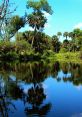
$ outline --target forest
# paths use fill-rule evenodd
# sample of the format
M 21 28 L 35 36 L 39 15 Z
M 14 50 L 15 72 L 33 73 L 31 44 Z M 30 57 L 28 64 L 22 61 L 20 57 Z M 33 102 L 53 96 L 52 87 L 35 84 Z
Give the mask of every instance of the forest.
M 47 59 L 52 60 L 56 60 L 63 59 L 61 60 L 68 59 L 72 59 L 81 60 L 82 58 L 82 30 L 80 29 L 74 29 L 73 31 L 67 32 L 67 31 L 63 33 L 62 32 L 58 32 L 58 33 L 53 35 L 52 37 L 44 33 L 45 25 L 47 23 L 47 19 L 43 12 L 45 12 L 51 15 L 52 15 L 54 11 L 52 9 L 47 0 L 38 0 L 40 1 L 27 0 L 26 6 L 27 12 L 29 8 L 32 11 L 29 13 L 25 12 L 25 15 L 21 17 L 20 18 L 20 14 L 16 15 L 14 15 L 14 13 L 16 10 L 17 9 L 15 5 L 14 4 L 14 9 L 11 10 L 10 6 L 12 5 L 10 1 L 8 0 L 2 0 L 2 1 L 0 4 L 0 60 L 7 60 L 11 61 L 16 60 L 26 61 L 35 60 Z M 26 25 L 28 24 L 32 29 L 33 27 L 33 31 L 31 31 L 27 29 L 27 31 L 21 32 L 18 30 L 20 29 Z M 63 40 L 61 43 L 60 39 L 62 36 Z M 12 39 L 12 38 L 14 38 L 13 42 Z

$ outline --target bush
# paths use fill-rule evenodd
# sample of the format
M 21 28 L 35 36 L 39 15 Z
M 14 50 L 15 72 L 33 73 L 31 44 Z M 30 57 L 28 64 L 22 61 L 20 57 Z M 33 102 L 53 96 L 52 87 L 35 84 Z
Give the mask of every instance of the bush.
M 82 51 L 80 51 L 79 56 L 80 59 L 82 59 Z
M 65 53 L 69 51 L 65 48 L 61 48 L 60 51 L 60 53 Z
M 14 60 L 19 58 L 18 54 L 15 52 L 9 52 L 5 54 L 3 53 L 1 56 L 1 58 L 4 60 Z
M 25 52 L 28 50 L 29 52 L 31 50 L 31 46 L 27 41 L 23 40 L 19 41 L 16 41 L 15 46 L 16 46 L 15 49 L 18 53 Z
M 55 54 L 56 53 L 51 50 L 45 50 L 42 56 L 42 58 L 44 58 L 53 57 Z

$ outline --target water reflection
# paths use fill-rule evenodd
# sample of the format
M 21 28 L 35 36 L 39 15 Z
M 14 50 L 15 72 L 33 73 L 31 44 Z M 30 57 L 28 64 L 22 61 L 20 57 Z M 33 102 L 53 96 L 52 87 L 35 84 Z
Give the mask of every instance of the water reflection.
M 1 114 L 0 112 L 1 117 L 9 117 L 9 112 L 13 113 L 13 110 L 17 110 L 16 109 L 16 108 L 14 104 L 12 102 L 11 97 L 8 96 L 8 90 L 7 85 L 3 79 L 1 75 L 0 80 L 0 110 Z M 12 109 L 12 110 L 10 109 L 11 107 Z
M 50 116 L 49 113 L 52 113 L 53 103 L 52 104 L 49 100 L 48 102 L 47 95 L 48 95 L 45 91 L 45 89 L 43 85 L 45 81 L 51 77 L 54 81 L 57 81 L 57 83 L 62 83 L 60 82 L 66 83 L 70 83 L 75 86 L 81 86 L 82 82 L 82 66 L 81 64 L 69 63 L 59 63 L 58 61 L 54 63 L 47 63 L 43 61 L 44 62 L 22 63 L 1 63 L 0 68 L 0 115 L 3 117 L 11 117 L 9 116 L 15 117 L 13 116 L 17 117 L 18 116 L 17 111 L 18 108 L 17 105 L 19 99 L 21 102 L 22 109 L 24 114 L 23 116 Z M 47 92 L 49 92 L 48 90 Z M 55 88 L 55 85 L 54 86 Z M 14 114 L 15 112 L 15 115 Z
M 28 90 L 27 99 L 27 103 L 31 104 L 26 106 L 28 107 L 25 108 L 26 115 L 29 116 L 27 115 L 31 116 L 34 115 L 41 116 L 46 115 L 49 110 L 50 110 L 51 104 L 50 103 L 46 104 L 44 103 L 43 105 L 43 101 L 46 99 L 46 95 L 44 94 L 44 90 L 41 84 L 37 85 L 36 85 Z

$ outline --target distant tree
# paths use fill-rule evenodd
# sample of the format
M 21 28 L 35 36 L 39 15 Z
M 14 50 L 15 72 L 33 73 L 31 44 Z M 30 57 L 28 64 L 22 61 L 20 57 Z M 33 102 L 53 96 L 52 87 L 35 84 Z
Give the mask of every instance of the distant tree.
M 57 36 L 55 35 L 52 36 L 52 41 L 53 49 L 55 52 L 59 52 L 60 48 L 60 43 Z
M 66 41 L 69 35 L 69 33 L 68 32 L 64 32 L 63 35 L 66 39 Z
M 82 44 L 82 30 L 78 29 L 74 29 L 72 33 L 71 31 L 72 35 L 72 49 L 74 52 L 79 50 L 81 48 Z
M 73 32 L 75 36 L 75 38 L 80 36 L 81 32 L 82 31 L 78 28 L 76 29 L 74 29 Z
M 61 35 L 62 37 L 62 33 L 60 32 L 58 32 L 57 35 L 59 38 L 59 40 Z
M 75 36 L 73 32 L 69 32 L 69 38 L 74 39 L 74 35 Z
M 66 39 L 63 41 L 62 48 L 65 48 L 68 52 L 70 50 L 69 41 Z

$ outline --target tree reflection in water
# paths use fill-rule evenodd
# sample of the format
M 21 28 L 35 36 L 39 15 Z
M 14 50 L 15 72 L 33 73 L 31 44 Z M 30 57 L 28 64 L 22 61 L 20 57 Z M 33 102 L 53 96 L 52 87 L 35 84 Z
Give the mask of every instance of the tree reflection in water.
M 13 109 L 14 113 L 16 108 L 15 106 L 12 102 L 14 101 L 12 100 L 17 101 L 19 98 L 24 104 L 24 111 L 27 116 L 35 116 L 33 115 L 40 116 L 47 115 L 51 108 L 51 103 L 46 102 L 47 95 L 46 97 L 45 91 L 43 85 L 42 85 L 45 80 L 46 79 L 50 76 L 59 82 L 63 81 L 64 83 L 69 82 L 70 84 L 70 82 L 74 85 L 78 85 L 78 86 L 82 84 L 82 65 L 75 63 L 60 63 L 57 61 L 54 63 L 39 62 L 27 63 L 13 63 L 15 64 L 9 63 L 5 64 L 3 63 L 0 68 L 0 115 L 3 117 L 8 117 L 11 110 L 11 113 Z M 25 87 L 26 85 L 28 88 L 27 89 L 26 93 L 24 90 L 26 90 Z M 20 85 L 23 84 L 23 86 Z M 67 75 L 70 74 L 69 76 Z M 28 86 L 30 86 L 29 88 Z M 61 73 L 63 74 L 60 74 Z
M 6 70 L 7 74 L 5 75 L 3 70 L 5 70 L 6 66 L 4 67 L 3 65 L 4 69 L 2 67 L 1 72 L 1 73 L 3 76 L 3 78 L 7 86 L 5 89 L 7 89 L 8 99 L 11 98 L 11 100 L 15 100 L 19 99 L 24 102 L 25 108 L 25 112 L 27 116 L 29 115 L 33 115 L 37 114 L 38 116 L 45 115 L 48 113 L 51 107 L 51 104 L 49 103 L 45 103 L 46 98 L 46 94 L 44 93 L 44 89 L 42 85 L 42 83 L 45 79 L 47 76 L 48 71 L 48 67 L 42 63 L 36 63 L 30 64 L 32 63 L 26 64 L 21 64 L 20 62 L 20 65 L 18 64 L 13 67 L 12 68 L 11 63 L 9 67 L 7 63 L 7 65 L 9 69 L 9 72 L 7 68 Z M 28 89 L 27 93 L 24 92 L 24 87 L 21 88 L 20 84 L 23 83 L 23 85 L 28 84 L 32 84 L 32 87 Z M 17 80 L 13 81 L 13 78 L 10 78 L 14 75 L 17 78 L 15 79 Z M 10 75 L 10 70 L 11 68 L 12 72 L 13 75 Z M 23 68 L 25 69 L 20 69 Z M 7 94 L 6 97 L 7 99 Z M 22 65 L 24 66 L 21 66 Z
M 11 99 L 8 95 L 7 86 L 3 80 L 2 76 L 1 78 L 0 76 L 0 116 L 3 117 L 9 117 L 9 112 L 13 113 L 13 110 L 17 110 L 16 109 L 16 108 L 14 104 L 13 104 Z M 10 109 L 11 107 L 12 109 L 12 110 Z
M 44 90 L 41 84 L 36 84 L 35 86 L 28 90 L 27 98 L 27 102 L 28 102 L 27 107 L 25 109 L 26 115 L 29 116 L 27 115 L 31 116 L 35 115 L 42 116 L 47 115 L 47 114 L 49 111 L 51 107 L 51 104 L 50 103 L 46 104 L 44 103 L 43 105 L 43 101 L 46 99 L 46 95 L 44 94 Z M 31 105 L 28 106 L 29 103 Z

